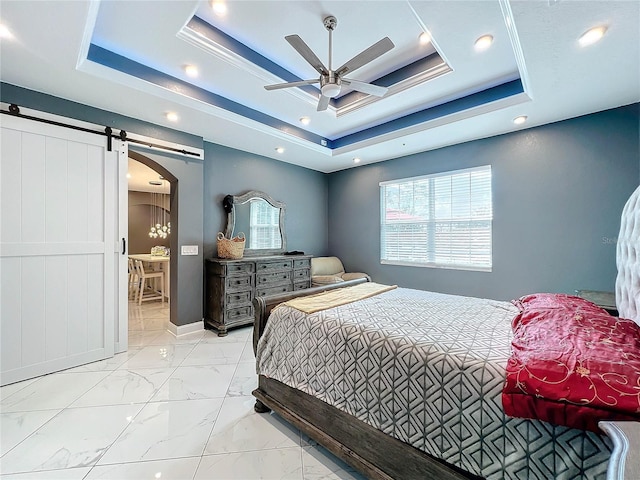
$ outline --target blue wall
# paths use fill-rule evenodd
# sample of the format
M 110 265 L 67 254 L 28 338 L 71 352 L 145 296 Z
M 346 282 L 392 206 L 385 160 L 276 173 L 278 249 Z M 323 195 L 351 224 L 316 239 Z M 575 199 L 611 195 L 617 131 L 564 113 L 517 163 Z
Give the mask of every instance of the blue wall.
M 171 321 L 178 326 L 201 321 L 203 316 L 203 259 L 216 254 L 216 233 L 225 229 L 226 217 L 222 208 L 222 200 L 226 194 L 238 195 L 250 190 L 261 190 L 287 205 L 285 222 L 288 238 L 287 248 L 321 256 L 327 252 L 328 239 L 327 210 L 327 180 L 324 174 L 249 153 L 205 142 L 199 137 L 26 89 L 5 83 L 0 83 L 0 101 L 7 103 L 15 103 L 20 106 L 137 133 L 155 138 L 205 149 L 205 161 L 172 155 L 158 151 L 151 152 L 132 145 L 131 149 L 151 159 L 157 164 L 165 168 L 178 179 L 177 191 L 179 196 L 178 209 L 179 226 L 177 242 L 171 253 L 178 253 L 180 245 L 199 245 L 199 256 L 177 256 L 177 292 L 171 303 Z
M 0 100 L 6 102 L 197 147 L 205 147 L 205 162 L 190 162 L 160 154 L 149 155 L 179 178 L 181 231 L 180 244 L 203 246 L 199 257 L 179 257 L 178 297 L 181 305 L 174 323 L 182 325 L 202 320 L 202 261 L 216 252 L 215 235 L 225 227 L 226 217 L 220 204 L 224 196 L 258 189 L 287 204 L 286 223 L 289 250 L 301 250 L 314 255 L 338 254 L 349 270 L 368 271 L 376 281 L 429 290 L 507 300 L 534 291 L 572 292 L 576 289 L 613 290 L 615 275 L 615 245 L 622 206 L 640 180 L 639 104 L 637 104 L 540 127 L 342 171 L 328 175 L 234 149 L 203 142 L 202 138 L 3 83 L 0 87 Z M 493 269 L 491 273 L 383 265 L 379 261 L 379 182 L 486 164 L 492 164 L 494 206 Z
M 453 146 L 335 173 L 329 176 L 329 250 L 342 259 L 348 271 L 365 271 L 379 282 L 426 290 L 507 300 L 528 293 L 544 291 L 573 293 L 576 288 L 613 291 L 615 279 L 615 245 L 622 207 L 639 182 L 640 172 L 639 105 L 635 104 L 562 122 Z M 488 164 L 492 165 L 494 214 L 493 229 L 493 272 L 480 272 L 385 265 L 379 262 L 379 182 Z
M 202 148 L 203 141 L 201 137 L 114 113 L 27 89 L 0 81 L 0 101 L 7 103 L 14 103 L 20 106 L 30 108 L 49 113 L 92 123 L 111 127 L 118 130 L 122 129 L 128 132 L 134 132 L 138 134 L 198 148 Z
M 225 195 L 240 195 L 250 190 L 259 190 L 286 204 L 285 225 L 287 237 L 287 251 L 297 250 L 318 256 L 326 254 L 328 249 L 327 198 L 327 180 L 325 174 L 271 159 L 211 143 L 205 143 L 204 186 L 204 223 L 205 257 L 215 256 L 217 250 L 216 243 L 216 236 L 219 231 L 224 232 L 226 224 L 226 215 L 222 207 L 222 201 Z

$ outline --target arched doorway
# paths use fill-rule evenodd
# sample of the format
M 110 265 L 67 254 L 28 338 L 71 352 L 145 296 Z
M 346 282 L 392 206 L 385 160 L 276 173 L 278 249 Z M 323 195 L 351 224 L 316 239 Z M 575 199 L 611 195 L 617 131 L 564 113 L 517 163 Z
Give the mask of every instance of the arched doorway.
M 127 242 L 129 246 L 129 254 L 150 253 L 151 247 L 156 246 L 168 246 L 170 253 L 169 266 L 170 278 L 168 282 L 169 286 L 169 314 L 165 321 L 170 322 L 176 315 L 177 296 L 178 288 L 177 282 L 178 230 L 179 221 L 178 210 L 178 179 L 162 165 L 140 153 L 129 150 L 129 164 L 139 163 L 146 168 L 139 169 L 140 175 L 145 178 L 129 179 L 129 185 L 135 184 L 139 186 L 130 187 L 128 192 L 129 208 L 129 237 Z M 162 237 L 149 238 L 151 218 L 154 214 L 166 220 L 170 225 L 171 231 L 164 240 Z M 136 321 L 129 312 L 130 330 L 136 326 L 132 324 L 132 320 Z M 160 178 L 161 186 L 149 185 L 149 181 L 157 182 Z M 147 188 L 139 187 L 146 183 Z M 163 197 L 168 194 L 168 201 Z M 136 236 L 146 238 L 132 238 Z

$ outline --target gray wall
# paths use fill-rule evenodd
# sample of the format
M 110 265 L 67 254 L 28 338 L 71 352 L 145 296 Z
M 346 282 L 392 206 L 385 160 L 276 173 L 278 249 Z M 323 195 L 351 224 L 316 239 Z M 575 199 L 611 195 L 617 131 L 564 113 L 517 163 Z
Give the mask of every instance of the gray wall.
M 0 101 L 7 103 L 14 103 L 21 107 L 26 107 L 53 114 L 106 126 L 151 137 L 194 147 L 202 148 L 202 137 L 182 132 L 104 110 L 27 89 L 0 81 Z M 118 100 L 114 98 L 114 107 Z
M 577 288 L 612 290 L 615 277 L 615 245 L 622 206 L 640 180 L 639 129 L 639 104 L 493 138 L 476 141 L 326 175 L 289 164 L 205 142 L 205 162 L 186 160 L 139 150 L 178 177 L 179 245 L 199 245 L 200 256 L 175 256 L 178 266 L 171 274 L 178 276 L 176 302 L 172 302 L 172 321 L 178 326 L 202 320 L 202 259 L 216 254 L 216 233 L 225 229 L 226 218 L 220 202 L 224 196 L 258 189 L 287 204 L 286 225 L 289 250 L 301 250 L 314 255 L 340 255 L 348 270 L 367 271 L 379 282 L 444 292 L 505 299 L 536 291 L 572 291 Z M 380 265 L 379 260 L 379 181 L 483 165 L 492 164 L 494 195 L 493 273 Z M 203 141 L 198 137 L 3 83 L 0 87 L 0 100 L 18 105 L 202 148 Z M 179 252 L 172 245 L 172 255 Z
M 205 257 L 215 256 L 217 251 L 216 240 L 217 233 L 226 229 L 226 215 L 222 206 L 222 200 L 227 194 L 240 195 L 250 190 L 257 190 L 265 192 L 273 198 L 286 204 L 285 227 L 287 238 L 287 251 L 297 250 L 314 255 L 324 255 L 328 252 L 327 199 L 327 184 L 326 175 L 315 171 L 211 143 L 205 143 L 204 186 L 204 243 Z
M 640 159 L 639 150 L 639 105 L 637 104 L 553 124 L 449 147 L 335 173 L 329 176 L 329 250 L 342 259 L 348 271 L 364 271 L 372 275 L 374 281 L 433 291 L 508 300 L 529 293 L 545 291 L 573 293 L 576 288 L 613 291 L 615 279 L 615 246 L 622 206 L 638 184 Z M 488 164 L 492 165 L 494 214 L 493 229 L 493 272 L 481 272 L 384 265 L 379 262 L 379 182 Z

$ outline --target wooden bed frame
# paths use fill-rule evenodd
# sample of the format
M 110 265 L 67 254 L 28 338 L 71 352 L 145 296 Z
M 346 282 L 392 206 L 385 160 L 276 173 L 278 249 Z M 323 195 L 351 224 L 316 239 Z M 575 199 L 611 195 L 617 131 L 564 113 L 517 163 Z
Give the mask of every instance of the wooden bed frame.
M 422 479 L 463 480 L 483 478 L 471 474 L 423 452 L 380 431 L 360 420 L 318 399 L 275 380 L 259 375 L 259 387 L 252 393 L 257 399 L 254 409 L 257 413 L 264 413 L 272 410 L 338 457 L 354 467 L 371 479 L 379 480 Z M 255 313 L 254 336 L 253 341 L 254 351 L 267 323 L 271 310 L 279 304 L 296 297 L 305 296 L 366 282 L 366 279 L 359 279 L 318 287 L 267 297 L 259 297 L 254 300 Z
M 371 479 L 397 480 L 402 479 L 425 479 L 430 478 L 447 480 L 476 479 L 480 478 L 421 451 L 412 446 L 387 435 L 356 418 L 337 409 L 316 398 L 260 374 L 258 388 L 252 393 L 257 399 L 255 407 L 256 412 L 274 411 L 337 456 L 353 466 Z M 633 319 L 640 324 L 640 266 L 640 240 L 636 233 L 640 224 L 640 186 L 628 200 L 623 210 L 617 248 L 616 301 L 621 317 Z M 636 478 L 639 466 L 638 453 L 640 449 L 640 422 L 601 422 L 600 427 L 612 439 L 613 447 L 606 478 L 618 480 Z M 296 297 L 310 295 L 337 288 L 363 283 L 368 279 L 358 279 L 327 286 L 308 289 L 275 296 L 255 298 L 254 351 L 267 323 L 271 310 L 278 304 Z

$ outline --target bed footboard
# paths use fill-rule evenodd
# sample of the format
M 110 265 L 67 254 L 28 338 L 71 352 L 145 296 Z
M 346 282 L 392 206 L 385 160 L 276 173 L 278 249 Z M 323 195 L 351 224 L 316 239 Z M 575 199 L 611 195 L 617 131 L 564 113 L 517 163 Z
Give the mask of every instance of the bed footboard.
M 387 435 L 356 418 L 318 399 L 275 380 L 259 375 L 259 387 L 252 393 L 257 399 L 257 403 L 273 411 L 338 457 L 356 468 L 372 480 L 422 480 L 427 479 L 450 480 L 481 480 L 481 478 L 463 471 L 392 437 Z
M 253 341 L 254 355 L 257 351 L 257 345 L 259 340 L 263 333 L 272 309 L 279 304 L 298 297 L 307 296 L 330 290 L 351 286 L 367 282 L 367 278 L 361 278 L 324 286 L 294 291 L 276 295 L 261 297 L 256 297 L 253 302 L 254 306 L 254 324 Z

